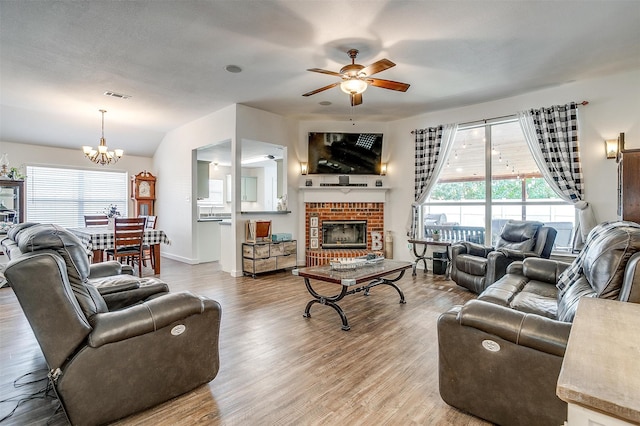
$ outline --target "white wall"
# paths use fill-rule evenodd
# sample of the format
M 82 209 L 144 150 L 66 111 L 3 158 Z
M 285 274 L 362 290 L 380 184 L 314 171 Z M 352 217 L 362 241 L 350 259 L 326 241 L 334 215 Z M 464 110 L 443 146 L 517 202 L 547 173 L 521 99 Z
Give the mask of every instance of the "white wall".
M 158 224 L 167 234 L 172 244 L 162 251 L 165 256 L 188 263 L 196 263 L 198 243 L 196 221 L 197 216 L 195 174 L 192 168 L 192 151 L 199 147 L 232 139 L 232 146 L 235 141 L 236 105 L 233 105 L 184 125 L 167 133 L 153 157 L 158 179 L 156 186 Z
M 586 200 L 591 203 L 598 221 L 616 220 L 617 192 L 617 162 L 605 159 L 604 139 L 616 139 L 619 133 L 624 132 L 626 137 L 626 148 L 640 148 L 640 70 L 604 78 L 567 84 L 535 92 L 491 102 L 430 113 L 390 123 L 388 133 L 384 138 L 395 142 L 389 157 L 388 183 L 391 188 L 389 207 L 385 212 L 385 224 L 394 234 L 394 254 L 396 259 L 411 260 L 412 256 L 407 247 L 406 228 L 410 206 L 414 195 L 414 137 L 410 132 L 415 129 L 456 122 L 461 123 L 508 115 L 524 110 L 586 100 L 589 105 L 579 107 L 580 152 L 584 175 Z
M 197 263 L 198 234 L 195 226 L 197 214 L 195 199 L 195 177 L 192 171 L 192 151 L 198 147 L 231 139 L 232 152 L 235 156 L 230 172 L 235 178 L 234 182 L 239 182 L 241 176 L 239 140 L 247 139 L 285 146 L 292 146 L 288 121 L 281 116 L 241 105 L 233 105 L 168 132 L 153 158 L 158 174 L 158 193 L 157 212 L 163 228 L 173 243 L 162 254 L 174 259 L 189 263 Z M 297 212 L 286 214 L 267 213 L 258 215 L 240 213 L 241 204 L 237 202 L 232 208 L 232 241 L 224 241 L 225 247 L 237 247 L 232 256 L 230 268 L 223 265 L 223 269 L 235 276 L 242 275 L 240 248 L 244 237 L 244 222 L 249 219 L 269 219 L 273 221 L 273 232 L 290 232 L 294 234 L 297 221 Z M 234 200 L 240 200 L 240 185 L 234 185 Z
M 79 169 L 111 170 L 127 172 L 130 177 L 144 170 L 147 170 L 155 175 L 152 158 L 146 157 L 132 156 L 125 154 L 115 165 L 104 166 L 98 165 L 89 161 L 82 152 L 81 147 L 77 149 L 67 149 L 19 143 L 0 142 L 0 153 L 7 153 L 9 158 L 10 167 L 18 167 L 22 165 L 53 166 L 61 167 L 60 166 Z M 133 213 L 133 204 L 129 195 L 128 212 Z

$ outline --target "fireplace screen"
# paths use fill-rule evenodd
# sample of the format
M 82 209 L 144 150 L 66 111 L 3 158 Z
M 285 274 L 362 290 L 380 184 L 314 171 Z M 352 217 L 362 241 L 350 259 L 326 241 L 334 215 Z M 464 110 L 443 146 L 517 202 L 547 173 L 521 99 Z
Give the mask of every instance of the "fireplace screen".
M 344 220 L 340 221 L 322 221 L 322 249 L 343 248 L 362 248 L 366 249 L 367 245 L 367 221 L 359 220 Z

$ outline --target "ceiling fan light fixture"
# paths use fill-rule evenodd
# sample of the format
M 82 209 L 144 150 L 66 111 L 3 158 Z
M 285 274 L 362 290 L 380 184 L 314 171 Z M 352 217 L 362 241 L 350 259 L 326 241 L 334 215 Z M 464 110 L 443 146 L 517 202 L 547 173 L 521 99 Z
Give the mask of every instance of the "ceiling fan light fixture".
M 340 85 L 341 90 L 346 93 L 351 95 L 354 94 L 361 94 L 366 90 L 368 86 L 367 82 L 364 81 L 355 77 L 353 77 L 348 79 L 341 82 Z
M 341 80 L 320 88 L 301 95 L 307 97 L 324 91 L 339 86 L 342 91 L 349 95 L 352 107 L 362 104 L 362 93 L 366 90 L 369 85 L 385 89 L 403 92 L 406 92 L 410 85 L 406 83 L 370 77 L 397 65 L 388 59 L 381 59 L 365 67 L 365 66 L 354 63 L 358 53 L 358 49 L 351 49 L 347 52 L 351 60 L 351 64 L 348 64 L 341 68 L 339 72 L 335 72 L 317 68 L 308 69 L 308 71 L 339 77 Z

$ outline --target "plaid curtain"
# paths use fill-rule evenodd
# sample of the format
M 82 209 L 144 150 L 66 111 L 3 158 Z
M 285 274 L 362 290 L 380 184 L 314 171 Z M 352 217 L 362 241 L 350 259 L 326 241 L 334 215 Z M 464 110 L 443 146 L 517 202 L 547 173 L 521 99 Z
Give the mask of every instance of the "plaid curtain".
M 581 248 L 595 220 L 580 220 L 580 216 L 594 217 L 589 204 L 583 201 L 584 195 L 583 179 L 579 152 L 578 133 L 578 111 L 577 104 L 573 102 L 565 105 L 558 105 L 547 108 L 533 109 L 518 113 L 518 118 L 527 143 L 535 161 L 545 180 L 558 196 L 565 201 L 580 207 L 580 213 L 575 227 L 581 231 L 575 233 L 574 242 L 574 249 Z
M 565 201 L 573 203 L 583 200 L 584 192 L 578 140 L 578 132 L 577 105 L 573 102 L 566 105 L 559 105 L 548 108 L 534 109 L 517 114 L 527 143 L 533 155 L 535 161 L 551 188 Z
M 426 199 L 437 180 L 451 150 L 457 129 L 457 124 L 450 124 L 422 129 L 417 129 L 414 131 L 415 137 L 415 167 L 414 190 L 414 202 L 411 209 L 410 226 L 407 234 L 412 238 L 418 238 L 421 236 L 418 224 L 420 213 L 420 206 Z

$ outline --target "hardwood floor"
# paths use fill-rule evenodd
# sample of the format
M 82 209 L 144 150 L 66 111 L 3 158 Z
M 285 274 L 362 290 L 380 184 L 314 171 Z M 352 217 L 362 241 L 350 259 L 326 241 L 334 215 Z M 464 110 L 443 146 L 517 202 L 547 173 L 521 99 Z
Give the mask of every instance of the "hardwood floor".
M 218 300 L 223 309 L 220 339 L 220 372 L 213 381 L 186 394 L 146 411 L 119 421 L 115 425 L 361 425 L 376 424 L 399 425 L 484 425 L 488 423 L 454 409 L 442 401 L 438 392 L 436 319 L 451 306 L 473 298 L 472 294 L 444 278 L 419 271 L 415 278 L 408 272 L 398 283 L 408 302 L 400 305 L 397 293 L 392 287 L 377 286 L 368 297 L 360 293 L 346 297 L 341 303 L 349 319 L 351 330 L 342 332 L 340 318 L 332 308 L 315 304 L 311 310 L 312 318 L 303 318 L 302 314 L 309 297 L 301 278 L 293 276 L 290 271 L 267 274 L 255 279 L 249 277 L 233 278 L 219 271 L 217 263 L 189 265 L 163 258 L 161 278 L 169 284 L 172 291 L 187 290 Z M 37 370 L 34 376 L 45 377 L 46 369 L 44 359 L 11 289 L 3 287 L 0 291 L 0 395 L 2 400 L 28 394 L 42 387 L 42 383 L 15 389 L 13 383 L 19 376 Z M 63 413 L 55 414 L 56 402 L 49 399 L 34 399 L 23 404 L 2 425 L 67 425 Z M 16 401 L 0 403 L 0 419 L 15 407 Z M 331 290 L 338 290 L 339 286 L 327 284 Z

